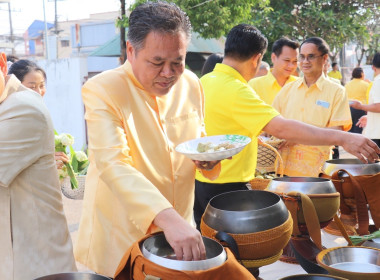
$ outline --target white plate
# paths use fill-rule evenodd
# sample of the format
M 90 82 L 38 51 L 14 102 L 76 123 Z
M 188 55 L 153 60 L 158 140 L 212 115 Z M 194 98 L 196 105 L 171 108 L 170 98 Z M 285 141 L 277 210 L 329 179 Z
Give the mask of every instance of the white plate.
M 183 154 L 189 158 L 193 160 L 205 161 L 209 161 L 222 160 L 230 157 L 235 155 L 241 151 L 245 146 L 251 142 L 251 140 L 249 137 L 240 135 L 218 135 L 214 136 L 211 136 L 194 139 L 180 144 L 175 148 L 176 151 Z M 207 143 L 210 142 L 214 145 L 218 145 L 222 143 L 227 143 L 232 144 L 236 147 L 220 151 L 207 152 L 201 153 L 197 151 L 198 143 L 206 144 Z

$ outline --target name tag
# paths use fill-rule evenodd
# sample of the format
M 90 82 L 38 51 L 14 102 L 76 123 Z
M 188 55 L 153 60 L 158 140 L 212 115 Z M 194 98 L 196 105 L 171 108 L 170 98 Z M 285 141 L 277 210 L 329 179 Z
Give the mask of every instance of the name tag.
M 316 105 L 321 106 L 325 108 L 329 108 L 330 104 L 329 102 L 321 100 L 317 100 Z

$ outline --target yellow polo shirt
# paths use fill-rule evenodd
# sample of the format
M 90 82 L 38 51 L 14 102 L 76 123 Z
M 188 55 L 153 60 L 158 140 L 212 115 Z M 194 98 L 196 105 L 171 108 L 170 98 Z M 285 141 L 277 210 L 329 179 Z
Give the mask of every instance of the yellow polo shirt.
M 328 76 L 336 79 L 341 80 L 342 78 L 342 73 L 341 75 L 340 71 L 330 71 L 328 74 Z
M 283 87 L 273 102 L 273 106 L 280 114 L 286 118 L 296 120 L 319 127 L 326 127 L 343 126 L 343 130 L 348 131 L 352 124 L 350 111 L 347 96 L 343 87 L 331 81 L 322 74 L 315 84 L 309 87 L 306 84 L 304 78 L 298 80 Z M 324 161 L 330 158 L 330 147 L 326 146 L 309 146 L 296 144 L 281 149 L 281 155 L 284 161 L 284 174 L 290 176 L 318 176 L 319 170 Z
M 238 71 L 227 65 L 223 64 L 216 64 L 214 71 L 202 77 L 201 80 L 205 95 L 205 126 L 207 135 L 239 134 L 252 138 L 252 142 L 230 160 L 226 160 L 222 161 L 221 173 L 217 179 L 213 181 L 208 180 L 197 171 L 196 179 L 203 182 L 216 183 L 247 182 L 254 178 L 257 156 L 257 137 L 269 121 L 280 113 L 261 100 L 248 84 Z
M 373 84 L 373 82 L 370 82 L 366 92 L 366 104 L 368 104 L 369 98 L 369 94 Z
M 282 88 L 279 84 L 276 79 L 273 75 L 271 70 L 267 75 L 251 79 L 248 83 L 263 101 L 270 105 L 272 104 L 276 96 L 281 89 Z M 298 79 L 298 77 L 291 75 L 288 79 L 285 84 L 287 84 L 294 81 Z
M 354 78 L 356 79 L 353 79 L 345 85 L 346 92 L 349 100 L 355 100 L 359 101 L 364 104 L 367 104 L 367 99 L 366 95 L 369 85 L 369 83 L 361 79 Z

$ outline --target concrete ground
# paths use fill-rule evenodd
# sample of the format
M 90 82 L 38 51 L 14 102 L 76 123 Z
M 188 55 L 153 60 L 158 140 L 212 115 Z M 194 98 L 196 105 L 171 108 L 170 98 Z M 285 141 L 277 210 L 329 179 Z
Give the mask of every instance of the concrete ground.
M 74 200 L 66 198 L 62 195 L 63 199 L 64 209 L 67 219 L 69 228 L 71 235 L 73 243 L 77 242 L 77 237 L 80 219 L 82 211 L 82 200 Z M 271 278 L 275 275 L 272 273 L 286 273 L 286 275 L 290 275 L 300 273 L 305 273 L 301 267 L 297 265 L 288 264 L 280 262 L 275 263 L 262 268 L 260 276 L 266 280 L 273 280 L 276 278 Z M 354 158 L 352 155 L 340 148 L 340 158 Z M 322 236 L 326 242 L 331 243 L 336 238 L 328 234 L 325 234 Z M 78 271 L 83 271 L 90 272 L 91 270 L 79 263 L 77 264 Z M 281 276 L 285 276 L 285 274 L 281 274 Z M 343 242 L 340 239 L 339 242 Z

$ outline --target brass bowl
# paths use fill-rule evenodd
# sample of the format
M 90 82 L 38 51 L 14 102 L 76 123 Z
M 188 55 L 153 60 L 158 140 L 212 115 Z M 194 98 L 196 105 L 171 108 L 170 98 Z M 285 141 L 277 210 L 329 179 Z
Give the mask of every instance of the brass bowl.
M 279 279 L 280 280 L 332 280 L 336 279 L 341 280 L 346 280 L 348 279 L 329 275 L 319 274 L 300 274 L 298 275 L 294 275 L 286 277 Z
M 332 193 L 336 193 L 335 185 L 330 180 L 325 178 L 309 177 L 279 177 L 271 180 L 267 188 L 268 191 L 272 191 L 276 193 L 287 193 L 291 191 L 297 191 L 306 194 L 319 194 Z
M 312 177 L 283 177 L 272 179 L 268 186 L 267 190 L 272 191 L 280 196 L 284 199 L 286 199 L 285 195 L 290 192 L 294 191 L 303 193 L 309 196 L 316 210 L 319 222 L 321 223 L 321 227 L 326 226 L 325 223 L 331 220 L 339 209 L 340 201 L 340 195 L 336 190 L 334 185 L 329 179 Z M 299 201 L 299 211 L 297 211 L 298 224 L 304 224 L 305 220 L 302 209 L 301 203 Z
M 112 279 L 98 274 L 89 273 L 77 272 L 69 272 L 67 273 L 63 273 L 48 275 L 34 279 L 35 280 L 110 280 Z
M 350 280 L 380 280 L 380 249 L 356 246 L 350 247 L 338 247 L 322 250 L 316 257 L 318 264 L 327 270 L 330 274 L 346 278 Z
M 322 172 L 327 175 L 331 176 L 334 172 L 338 170 L 343 169 L 350 173 L 350 174 L 354 176 L 367 175 L 371 175 L 376 174 L 380 172 L 380 162 L 370 163 L 364 164 L 358 159 L 334 159 L 332 160 L 327 160 L 324 164 L 322 168 Z M 343 177 L 348 176 L 347 174 L 343 174 L 342 173 Z
M 288 220 L 289 214 L 287 209 L 284 203 L 278 195 L 271 192 L 259 190 L 246 190 L 241 191 L 234 191 L 221 194 L 212 198 L 207 206 L 202 220 L 210 227 L 217 231 L 223 231 L 229 233 L 241 234 L 258 232 L 274 228 L 281 225 Z

